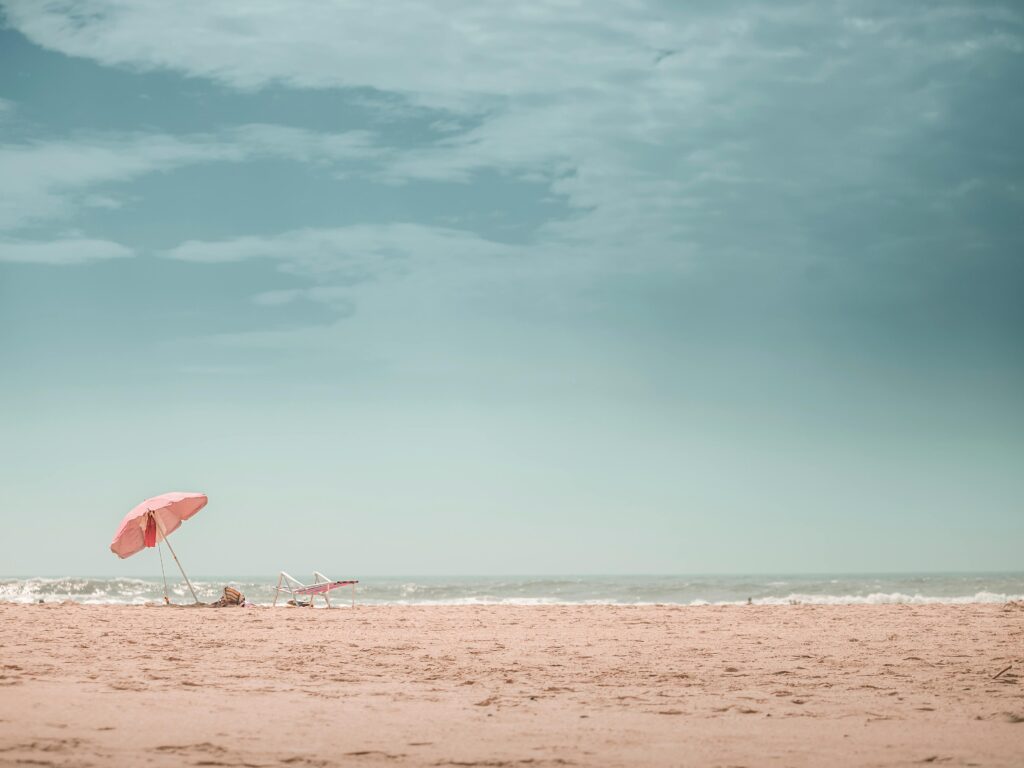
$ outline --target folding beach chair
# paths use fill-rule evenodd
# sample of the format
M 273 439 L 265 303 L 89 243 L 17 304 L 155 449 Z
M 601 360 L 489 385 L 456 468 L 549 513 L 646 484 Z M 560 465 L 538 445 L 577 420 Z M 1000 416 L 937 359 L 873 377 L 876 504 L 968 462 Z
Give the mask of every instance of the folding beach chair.
M 288 574 L 284 571 L 280 572 L 273 603 L 276 607 L 278 598 L 282 592 L 291 595 L 295 605 L 304 606 L 312 606 L 315 597 L 322 596 L 327 606 L 330 607 L 329 592 L 339 587 L 348 586 L 352 587 L 351 599 L 353 608 L 355 604 L 355 585 L 359 583 L 358 580 L 351 580 L 333 581 L 320 572 L 314 571 L 314 582 L 308 585 L 304 584 Z M 302 599 L 308 597 L 308 602 Z

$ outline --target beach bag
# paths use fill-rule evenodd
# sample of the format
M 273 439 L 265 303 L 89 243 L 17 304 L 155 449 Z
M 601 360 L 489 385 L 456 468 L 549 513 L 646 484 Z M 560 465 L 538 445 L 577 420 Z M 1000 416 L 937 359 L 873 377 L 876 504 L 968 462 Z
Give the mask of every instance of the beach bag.
M 230 586 L 224 587 L 223 596 L 216 602 L 212 604 L 217 607 L 243 606 L 245 603 L 245 597 L 240 591 Z

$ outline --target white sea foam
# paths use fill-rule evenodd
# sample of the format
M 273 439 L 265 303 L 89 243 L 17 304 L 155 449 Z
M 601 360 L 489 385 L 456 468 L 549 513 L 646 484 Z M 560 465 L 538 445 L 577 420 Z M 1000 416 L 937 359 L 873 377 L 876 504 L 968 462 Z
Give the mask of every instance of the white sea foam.
M 754 599 L 753 603 L 759 605 L 795 605 L 799 604 L 820 605 L 868 605 L 901 604 L 913 605 L 934 604 L 1007 603 L 1005 602 L 1024 600 L 1024 594 L 1012 595 L 982 591 L 968 596 L 927 596 L 919 594 L 889 593 L 875 593 L 864 595 L 834 595 L 792 594 L 782 597 L 772 596 Z M 739 604 L 744 601 L 724 601 L 716 604 Z
M 685 577 L 661 576 L 378 578 L 362 579 L 356 597 L 361 604 L 426 605 L 653 605 L 741 605 L 749 600 L 756 605 L 843 605 L 1003 603 L 1024 598 L 1024 574 L 927 574 L 919 575 L 823 576 L 788 576 L 784 577 L 730 576 Z M 64 577 L 59 578 L 0 579 L 0 601 L 22 603 L 72 601 L 87 604 L 139 604 L 162 601 L 164 586 L 160 579 Z M 231 584 L 244 592 L 251 603 L 270 604 L 274 596 L 274 582 L 269 579 L 226 580 L 205 578 L 194 582 L 200 600 L 211 602 L 218 598 L 224 585 Z M 170 582 L 168 591 L 173 602 L 191 602 L 191 594 L 183 582 Z M 339 603 L 349 600 L 348 592 L 339 596 Z

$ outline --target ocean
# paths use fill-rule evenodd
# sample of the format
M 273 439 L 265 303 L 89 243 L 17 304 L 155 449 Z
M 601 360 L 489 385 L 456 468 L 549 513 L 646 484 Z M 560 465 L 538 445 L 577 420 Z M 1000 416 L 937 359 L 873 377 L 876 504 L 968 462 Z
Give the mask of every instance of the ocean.
M 502 604 L 525 605 L 556 604 L 671 604 L 686 605 L 754 603 L 759 604 L 864 604 L 999 603 L 1024 599 L 1024 573 L 967 573 L 780 575 L 553 576 L 365 577 L 357 587 L 357 602 L 364 604 L 429 605 L 436 604 Z M 85 604 L 140 604 L 162 600 L 163 584 L 158 578 L 61 577 L 0 578 L 0 601 L 21 603 L 73 601 Z M 226 584 L 241 589 L 251 603 L 268 604 L 273 600 L 276 577 L 235 579 L 209 577 L 192 580 L 202 601 L 216 601 Z M 185 583 L 168 579 L 172 602 L 192 602 Z M 350 599 L 349 588 L 334 593 L 342 604 Z

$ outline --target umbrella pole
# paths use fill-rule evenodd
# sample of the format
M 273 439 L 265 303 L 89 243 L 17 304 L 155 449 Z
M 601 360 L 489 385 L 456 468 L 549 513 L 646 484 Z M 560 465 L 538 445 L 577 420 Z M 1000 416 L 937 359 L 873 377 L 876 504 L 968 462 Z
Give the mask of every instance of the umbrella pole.
M 170 604 L 165 570 L 162 555 L 162 550 L 160 547 L 158 541 L 157 546 L 161 567 L 164 590 L 164 596 L 165 606 Z
M 172 547 L 161 523 L 156 515 L 153 515 L 154 519 L 159 527 L 164 542 L 167 546 L 187 583 L 195 601 L 198 605 L 199 601 L 193 586 L 183 568 Z

